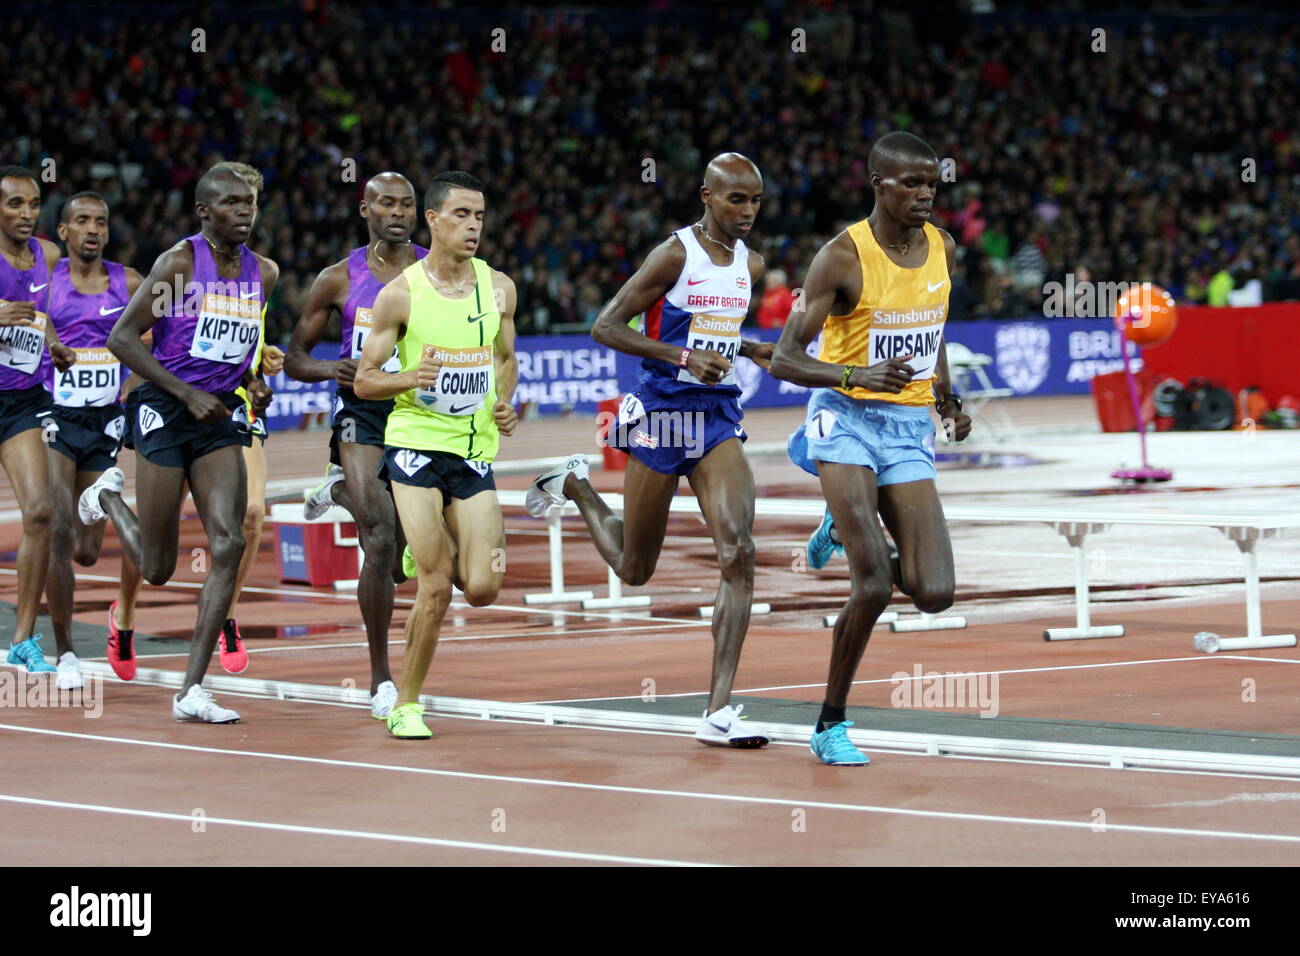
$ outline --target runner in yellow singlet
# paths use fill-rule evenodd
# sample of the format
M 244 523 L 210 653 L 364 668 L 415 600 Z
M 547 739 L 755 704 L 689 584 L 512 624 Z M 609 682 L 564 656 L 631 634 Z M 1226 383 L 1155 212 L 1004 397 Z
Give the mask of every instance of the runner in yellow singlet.
M 456 582 L 470 606 L 482 607 L 495 601 L 504 576 L 504 529 L 491 466 L 499 447 L 499 434 L 512 435 L 518 418 L 511 402 L 518 378 L 513 317 L 517 297 L 513 281 L 476 257 L 485 221 L 484 185 L 468 173 L 453 171 L 437 175 L 425 193 L 425 217 L 431 233 L 430 251 L 384 287 L 374 302 L 372 331 L 367 337 L 354 381 L 354 393 L 364 400 L 396 399 L 386 427 L 384 457 L 397 509 L 417 568 L 418 594 L 405 628 L 406 645 L 397 703 L 386 718 L 390 734 L 401 739 L 430 738 L 419 699 Z M 393 374 L 381 369 L 397 347 L 401 371 Z
M 774 353 L 771 375 L 815 389 L 805 423 L 789 440 L 794 463 L 819 476 L 829 511 L 809 544 L 809 564 L 822 568 L 836 549 L 846 552 L 851 576 L 851 596 L 836 620 L 826 698 L 810 744 L 814 754 L 828 765 L 863 766 L 869 761 L 847 738 L 846 700 L 872 629 L 889 602 L 895 582 L 922 612 L 938 613 L 951 605 L 955 586 L 951 544 L 935 483 L 934 432 L 928 409 L 933 401 L 949 435 L 959 442 L 968 435 L 971 423 L 951 389 L 943 336 L 956 246 L 949 234 L 928 223 L 939 180 L 938 158 L 926 143 L 910 133 L 894 132 L 882 137 L 871 149 L 867 166 L 876 204 L 869 218 L 855 224 L 824 246 L 811 264 L 805 283 L 803 309 L 792 314 Z M 879 525 L 882 517 L 899 549 L 896 563 Z M 805 352 L 819 332 L 823 337 L 819 359 Z

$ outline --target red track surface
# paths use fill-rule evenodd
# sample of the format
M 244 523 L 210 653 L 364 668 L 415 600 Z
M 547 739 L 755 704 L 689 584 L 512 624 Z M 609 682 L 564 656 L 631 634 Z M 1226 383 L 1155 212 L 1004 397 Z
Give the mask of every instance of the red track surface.
M 7 770 L 0 794 L 7 820 L 0 863 L 250 865 L 307 863 L 432 864 L 574 863 L 655 861 L 748 864 L 1280 864 L 1293 862 L 1300 838 L 1300 782 L 1239 776 L 1150 772 L 874 753 L 869 769 L 824 768 L 800 746 L 775 745 L 763 751 L 717 751 L 678 735 L 437 718 L 432 742 L 397 742 L 362 708 L 217 695 L 245 717 L 233 726 L 176 725 L 169 719 L 169 689 L 108 681 L 102 718 L 87 721 L 77 709 L 0 709 Z M 1243 614 L 1239 603 L 1181 607 L 1110 605 L 1097 617 L 1129 627 L 1126 639 L 1046 644 L 1040 630 L 1072 615 L 1065 598 L 1053 619 L 973 626 L 963 631 L 897 635 L 880 628 L 867 653 L 851 703 L 888 708 L 895 671 L 998 671 L 1001 715 L 1295 734 L 1300 688 L 1300 655 L 1295 648 L 1207 658 L 1191 650 L 1193 631 L 1240 632 Z M 712 601 L 711 547 L 694 520 L 675 521 L 654 586 L 653 618 L 524 608 L 521 594 L 546 585 L 546 551 L 539 521 L 510 517 L 508 589 L 495 609 L 454 608 L 426 690 L 440 696 L 523 701 L 639 696 L 650 677 L 659 696 L 706 690 L 711 642 L 691 608 Z M 361 615 L 353 599 L 279 584 L 269 532 L 240 611 L 253 662 L 245 676 L 315 684 L 368 683 Z M 814 588 L 788 568 L 788 550 L 772 543 L 807 529 L 761 524 L 758 594 L 780 613 L 754 620 L 736 688 L 745 695 L 817 701 L 830 643 L 819 617 L 844 593 L 842 576 L 828 572 Z M 136 624 L 139 632 L 178 638 L 175 655 L 143 661 L 149 667 L 182 668 L 198 576 L 184 560 L 172 586 L 145 590 Z M 79 578 L 77 620 L 98 626 L 115 590 L 120 550 L 110 531 L 101 563 Z M 274 435 L 271 478 L 316 474 L 325 435 Z M 565 574 L 570 586 L 603 587 L 606 573 L 575 522 Z M 391 635 L 394 668 L 401 662 L 401 628 L 414 586 L 401 587 Z M 1300 620 L 1300 599 L 1266 603 L 1265 620 Z M 183 522 L 182 555 L 204 543 L 197 521 Z M 0 599 L 14 600 L 15 578 L 0 576 Z M 16 542 L 13 523 L 0 527 L 0 548 Z M 1258 687 L 1255 702 L 1241 700 L 1247 677 Z M 618 487 L 619 475 L 602 475 L 601 487 Z

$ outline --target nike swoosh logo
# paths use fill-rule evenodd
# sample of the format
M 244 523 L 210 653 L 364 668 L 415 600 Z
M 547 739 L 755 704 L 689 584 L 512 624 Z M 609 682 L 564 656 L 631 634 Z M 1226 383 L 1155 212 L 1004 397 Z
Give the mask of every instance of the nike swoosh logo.
M 29 284 L 29 291 L 33 293 L 37 292 L 44 288 L 48 285 L 48 281 L 47 283 L 37 286 Z
M 938 284 L 933 284 L 927 283 L 927 291 L 932 292 L 936 291 L 940 288 L 945 284 L 947 280 L 941 280 Z
M 106 316 L 118 311 L 124 310 L 124 306 L 111 309 L 105 310 L 102 306 L 99 310 L 99 314 L 102 316 Z
M 474 407 L 477 403 L 470 403 L 463 406 L 452 406 L 449 411 L 449 414 L 457 414 Z
M 233 358 L 237 358 L 243 355 L 243 350 L 237 350 L 230 353 L 223 354 L 222 359 L 223 361 L 228 360 Z
M 479 320 L 490 313 L 490 310 L 475 316 L 467 316 L 467 322 L 471 323 L 475 322 Z
M 708 281 L 706 278 L 701 280 L 688 280 L 688 286 L 692 286 Z
M 240 293 L 240 299 L 247 299 L 255 297 L 260 295 L 260 292 L 257 291 L 247 294 Z

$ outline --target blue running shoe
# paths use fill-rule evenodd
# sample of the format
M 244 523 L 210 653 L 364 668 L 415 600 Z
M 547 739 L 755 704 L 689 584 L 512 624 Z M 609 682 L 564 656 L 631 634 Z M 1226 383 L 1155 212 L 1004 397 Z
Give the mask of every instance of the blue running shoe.
M 824 763 L 834 766 L 863 766 L 869 764 L 869 758 L 854 746 L 847 737 L 846 730 L 855 724 L 851 721 L 843 721 L 831 725 L 818 734 L 815 730 L 810 739 L 810 751 Z
M 7 663 L 24 666 L 29 673 L 53 673 L 57 671 L 56 667 L 47 663 L 38 643 L 43 635 L 37 634 L 24 641 L 12 646 L 7 657 Z
M 844 554 L 843 545 L 834 541 L 830 535 L 830 531 L 833 526 L 833 519 L 828 508 L 820 525 L 810 538 L 807 545 L 807 558 L 809 566 L 815 569 L 821 569 L 825 567 L 835 553 Z

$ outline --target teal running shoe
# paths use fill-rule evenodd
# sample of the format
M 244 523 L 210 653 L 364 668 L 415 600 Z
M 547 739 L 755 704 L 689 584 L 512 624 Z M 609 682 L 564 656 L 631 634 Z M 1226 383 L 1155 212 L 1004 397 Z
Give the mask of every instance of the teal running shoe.
M 848 739 L 846 731 L 855 724 L 851 721 L 844 721 L 831 725 L 819 733 L 814 731 L 810 740 L 810 751 L 824 763 L 834 766 L 864 766 L 870 764 L 867 755 L 858 750 Z
M 844 554 L 843 544 L 834 542 L 830 535 L 830 531 L 833 526 L 833 519 L 828 508 L 820 525 L 810 538 L 807 545 L 807 559 L 809 566 L 815 569 L 823 569 L 836 553 Z
M 24 641 L 12 646 L 7 657 L 7 663 L 24 666 L 29 673 L 52 673 L 57 672 L 57 668 L 47 663 L 38 643 L 43 635 L 37 634 Z

